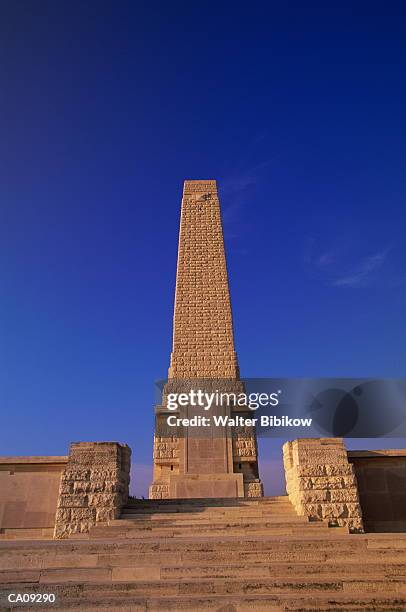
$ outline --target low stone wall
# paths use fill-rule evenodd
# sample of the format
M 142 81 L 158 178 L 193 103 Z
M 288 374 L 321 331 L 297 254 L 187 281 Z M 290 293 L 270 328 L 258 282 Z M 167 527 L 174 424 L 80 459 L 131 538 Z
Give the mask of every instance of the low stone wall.
M 406 450 L 392 450 L 360 451 L 348 451 L 348 459 L 354 468 L 358 484 L 359 497 L 363 515 L 365 530 L 369 532 L 406 532 Z
M 342 438 L 310 438 L 308 439 L 299 439 L 283 444 L 283 455 L 286 479 L 287 493 L 298 514 L 306 516 L 313 520 L 327 520 L 330 526 L 347 526 L 351 532 L 363 532 L 363 525 L 361 507 L 359 501 L 356 479 L 353 466 L 349 462 Z
M 67 464 L 62 474 L 56 516 L 54 537 L 63 538 L 75 533 L 87 533 L 92 526 L 119 517 L 122 506 L 127 503 L 128 497 L 131 449 L 126 445 L 112 442 L 96 442 L 92 443 L 73 443 L 70 448 L 70 452 Z
M 0 538 L 52 537 L 55 523 L 55 519 L 61 476 L 68 460 L 68 456 L 35 456 L 33 457 L 0 457 Z

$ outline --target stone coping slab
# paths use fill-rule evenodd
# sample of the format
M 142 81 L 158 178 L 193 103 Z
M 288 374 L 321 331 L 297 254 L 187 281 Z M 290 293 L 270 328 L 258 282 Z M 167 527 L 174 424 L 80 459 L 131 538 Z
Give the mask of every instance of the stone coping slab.
M 347 451 L 348 458 L 369 458 L 390 457 L 406 457 L 406 449 L 384 449 L 380 450 L 355 450 Z
M 20 464 L 54 464 L 56 463 L 61 464 L 65 464 L 68 460 L 68 456 L 0 456 L 0 467 L 2 463 L 7 465 Z

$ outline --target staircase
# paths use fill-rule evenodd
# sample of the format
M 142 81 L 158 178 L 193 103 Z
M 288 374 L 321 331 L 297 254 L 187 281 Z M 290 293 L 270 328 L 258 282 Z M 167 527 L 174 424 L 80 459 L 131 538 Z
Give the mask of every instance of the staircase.
M 406 534 L 383 534 L 351 535 L 343 528 L 329 528 L 323 522 L 310 522 L 296 515 L 287 497 L 270 497 L 257 499 L 164 500 L 160 501 L 134 500 L 124 509 L 121 518 L 93 528 L 89 534 L 63 541 L 0 541 L 0 610 L 6 610 L 4 594 L 15 592 L 57 594 L 57 602 L 52 608 L 85 611 L 107 609 L 116 611 L 175 610 L 215 610 L 219 612 L 265 611 L 372 610 L 406 611 Z M 48 610 L 52 607 L 35 604 L 31 609 Z
M 90 538 L 109 537 L 141 538 L 158 537 L 173 538 L 171 537 L 188 538 L 197 536 L 207 538 L 223 536 L 257 536 L 301 534 L 304 527 L 310 532 L 329 532 L 328 528 L 324 523 L 318 522 L 309 523 L 305 517 L 298 517 L 288 498 L 286 496 L 251 500 L 244 499 L 240 500 L 227 498 L 210 500 L 205 499 L 149 501 L 134 501 L 125 508 L 120 519 L 110 522 L 108 526 L 97 526 L 90 531 Z

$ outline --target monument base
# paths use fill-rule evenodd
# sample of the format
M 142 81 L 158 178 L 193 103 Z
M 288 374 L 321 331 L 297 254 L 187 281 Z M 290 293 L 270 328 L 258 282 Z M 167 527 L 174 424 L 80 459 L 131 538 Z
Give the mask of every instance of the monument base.
M 198 498 L 227 498 L 244 497 L 244 493 L 243 474 L 231 473 L 229 474 L 199 474 L 171 475 L 169 479 L 169 498 L 175 499 Z

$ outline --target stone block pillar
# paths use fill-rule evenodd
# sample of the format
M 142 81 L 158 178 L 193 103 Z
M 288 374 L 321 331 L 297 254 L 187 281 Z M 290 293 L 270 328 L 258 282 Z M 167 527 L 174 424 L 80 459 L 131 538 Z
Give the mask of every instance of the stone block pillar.
M 115 442 L 85 442 L 71 444 L 69 458 L 66 466 L 62 473 L 56 514 L 54 538 L 65 538 L 72 534 L 85 533 L 94 525 L 119 517 L 121 509 L 128 500 L 131 449 L 126 445 Z
M 347 526 L 350 532 L 363 532 L 363 523 L 356 478 L 353 466 L 348 462 L 347 453 L 342 438 L 308 438 L 286 442 L 283 447 L 283 454 L 287 491 L 289 498 L 298 514 L 306 516 L 313 520 L 327 520 L 330 526 Z

